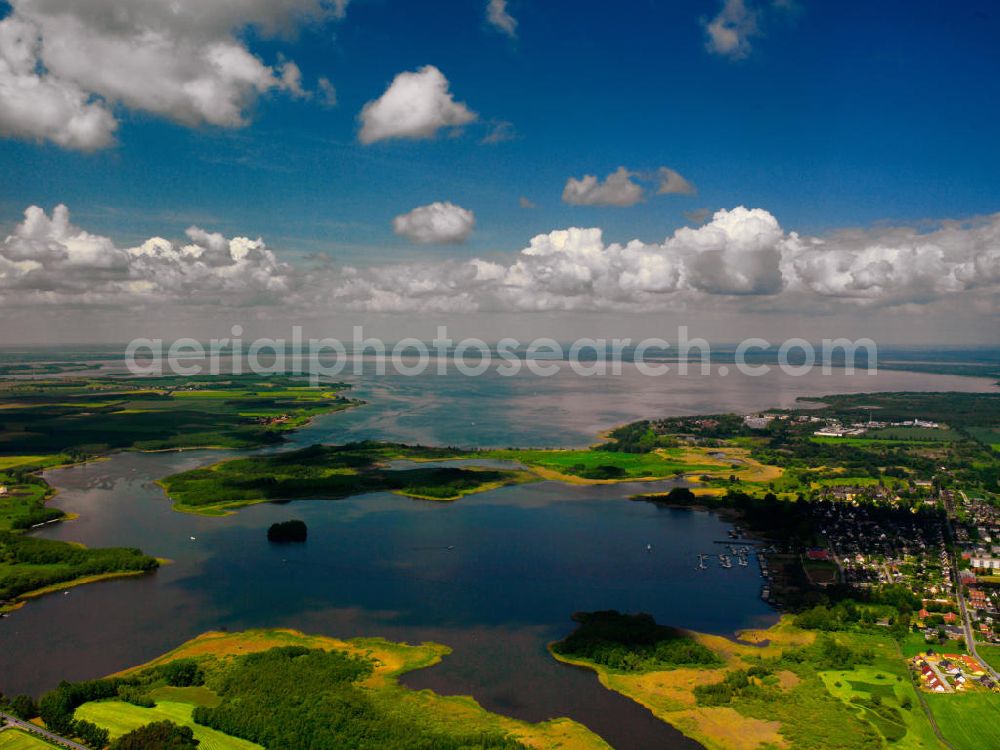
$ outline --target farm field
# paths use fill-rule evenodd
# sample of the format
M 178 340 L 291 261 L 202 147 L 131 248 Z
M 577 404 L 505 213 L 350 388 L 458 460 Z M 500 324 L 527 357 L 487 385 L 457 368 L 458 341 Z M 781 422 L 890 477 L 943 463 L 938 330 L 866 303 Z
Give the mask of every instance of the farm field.
M 347 387 L 334 382 L 313 388 L 291 377 L 243 375 L 217 379 L 207 377 L 119 378 L 73 378 L 37 381 L 5 381 L 0 384 L 0 413 L 4 414 L 0 445 L 0 468 L 21 466 L 28 460 L 64 452 L 77 456 L 91 456 L 122 449 L 155 450 L 202 447 L 249 448 L 281 441 L 280 432 L 300 427 L 319 414 L 350 408 L 356 403 L 339 395 Z
M 972 693 L 959 695 L 927 695 L 926 700 L 943 733 L 957 750 L 982 750 L 1000 747 L 1000 701 L 995 694 L 981 693 Z
M 996 670 L 1000 670 L 1000 645 L 981 645 L 977 644 L 977 653 L 984 659 Z
M 76 718 L 89 721 L 109 730 L 112 740 L 151 722 L 169 720 L 179 725 L 191 727 L 195 737 L 200 743 L 199 750 L 261 750 L 261 746 L 195 723 L 192 718 L 192 713 L 196 704 L 188 703 L 162 701 L 157 703 L 156 708 L 142 708 L 120 701 L 91 702 L 77 709 Z
M 8 729 L 0 732 L 0 750 L 51 750 L 56 747 L 30 734 L 14 729 Z

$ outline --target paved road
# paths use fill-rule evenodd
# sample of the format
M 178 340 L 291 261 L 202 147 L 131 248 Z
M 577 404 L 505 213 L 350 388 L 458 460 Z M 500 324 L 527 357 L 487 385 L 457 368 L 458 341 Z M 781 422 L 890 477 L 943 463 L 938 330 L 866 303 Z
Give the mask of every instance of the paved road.
M 956 583 L 956 594 L 959 604 L 966 640 L 966 645 L 969 652 L 974 658 L 978 660 L 994 681 L 1000 682 L 1000 674 L 997 673 L 988 662 L 979 655 L 976 647 L 975 634 L 964 598 L 959 579 Z M 956 574 L 957 578 L 957 556 L 955 562 Z
M 975 634 L 971 624 L 971 619 L 965 601 L 958 564 L 959 560 L 958 554 L 954 552 L 952 561 L 953 573 L 953 581 L 955 588 L 956 598 L 959 604 L 960 614 L 965 635 L 967 651 L 979 662 L 994 681 L 1000 682 L 1000 674 L 990 666 L 988 662 L 979 655 L 976 647 Z M 949 536 L 953 542 L 956 538 L 954 534 L 950 516 L 953 509 L 946 507 L 946 519 Z M 959 493 L 965 498 L 964 492 Z
M 52 733 L 28 722 L 23 721 L 11 715 L 0 712 L 0 719 L 5 720 L 9 728 L 16 728 L 45 740 L 57 746 L 67 748 L 71 750 L 91 750 L 85 746 Z

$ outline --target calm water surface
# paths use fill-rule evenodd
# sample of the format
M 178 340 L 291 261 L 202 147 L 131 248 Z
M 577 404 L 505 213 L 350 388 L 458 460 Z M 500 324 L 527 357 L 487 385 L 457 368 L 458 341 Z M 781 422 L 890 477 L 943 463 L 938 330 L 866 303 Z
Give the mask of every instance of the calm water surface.
M 665 509 L 626 498 L 667 482 L 585 487 L 548 482 L 502 489 L 447 504 L 420 502 L 382 493 L 336 501 L 319 500 L 255 506 L 223 519 L 176 514 L 153 480 L 234 454 L 201 451 L 163 454 L 120 454 L 93 464 L 49 472 L 46 478 L 61 490 L 53 504 L 82 516 L 76 521 L 48 527 L 39 535 L 97 545 L 129 545 L 175 560 L 151 576 L 95 584 L 39 599 L 0 622 L 0 690 L 7 693 L 44 691 L 63 679 L 91 678 L 143 662 L 208 629 L 285 626 L 338 636 L 381 635 L 394 640 L 443 642 L 455 650 L 442 664 L 407 676 L 406 684 L 449 694 L 472 694 L 487 708 L 533 721 L 567 715 L 586 724 L 617 748 L 697 747 L 643 708 L 601 687 L 592 673 L 561 665 L 546 654 L 545 644 L 568 633 L 573 611 L 608 608 L 649 612 L 662 622 L 719 633 L 773 622 L 774 614 L 760 599 L 756 567 L 696 571 L 698 552 L 717 554 L 728 527 L 713 514 Z M 592 441 L 595 432 L 635 417 L 787 406 L 799 395 L 852 390 L 989 390 L 990 384 L 972 379 L 884 372 L 873 378 L 695 378 L 667 381 L 629 376 L 619 379 L 549 378 L 390 378 L 359 384 L 358 393 L 370 405 L 324 418 L 293 436 L 293 444 L 373 438 L 457 445 L 581 445 Z M 269 546 L 264 533 L 271 523 L 293 517 L 305 519 L 311 531 L 306 545 Z

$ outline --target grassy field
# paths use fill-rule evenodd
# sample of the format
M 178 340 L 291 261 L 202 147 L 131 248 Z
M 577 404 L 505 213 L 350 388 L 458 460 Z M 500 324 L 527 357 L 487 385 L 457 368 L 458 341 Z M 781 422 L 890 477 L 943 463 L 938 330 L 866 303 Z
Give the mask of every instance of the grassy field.
M 6 494 L 0 496 L 0 531 L 25 530 L 35 525 L 64 517 L 64 513 L 59 510 L 46 507 L 45 503 L 52 494 L 52 490 L 45 482 L 33 477 L 20 481 L 8 474 L 0 472 L 0 485 L 6 488 Z
M 919 706 L 918 697 L 910 681 L 900 673 L 896 664 L 894 669 L 886 670 L 880 667 L 856 667 L 849 671 L 832 671 L 820 673 L 829 693 L 849 704 L 857 705 L 860 717 L 873 723 L 883 736 L 894 746 L 932 748 L 940 746 L 930 725 Z M 870 707 L 873 697 L 883 706 L 897 710 L 886 714 L 877 712 Z M 903 735 L 902 740 L 890 740 L 899 735 Z
M 134 676 L 152 668 L 181 659 L 195 659 L 210 673 L 225 666 L 233 658 L 264 652 L 277 647 L 298 646 L 329 651 L 341 651 L 374 661 L 374 670 L 361 684 L 379 707 L 444 732 L 460 728 L 463 732 L 504 733 L 537 750 L 609 750 L 607 744 L 580 724 L 568 719 L 555 719 L 535 724 L 524 722 L 486 711 L 473 698 L 461 696 L 441 696 L 429 691 L 413 691 L 398 685 L 397 678 L 406 672 L 433 666 L 450 653 L 449 647 L 431 643 L 416 645 L 400 644 L 377 638 L 342 640 L 320 636 L 312 636 L 289 630 L 250 630 L 242 633 L 207 633 L 146 664 L 122 672 L 117 676 Z M 207 688 L 159 688 L 150 695 L 160 702 L 156 709 L 142 709 L 116 701 L 89 703 L 77 710 L 77 717 L 86 718 L 110 729 L 113 735 L 120 733 L 151 711 L 168 710 L 180 719 L 189 718 L 194 705 L 210 705 L 218 698 Z M 256 747 L 248 743 L 240 745 L 207 745 L 203 737 L 202 748 Z
M 926 699 L 944 736 L 952 743 L 956 750 L 983 750 L 1000 747 L 1000 701 L 996 694 L 976 693 L 959 695 L 927 695 Z
M 996 670 L 1000 670 L 1000 645 L 977 645 L 977 653 L 984 659 Z
M 962 439 L 961 435 L 954 430 L 911 426 L 901 426 L 876 429 L 866 433 L 868 437 L 881 440 L 883 439 L 903 441 L 940 442 L 951 442 Z
M 941 653 L 961 654 L 966 653 L 964 643 L 954 639 L 949 639 L 941 644 L 928 644 L 925 639 L 923 633 L 910 633 L 904 641 L 900 643 L 901 652 L 906 659 L 915 656 L 928 650 L 928 648 L 933 648 L 936 652 Z
M 143 708 L 119 701 L 105 701 L 85 704 L 76 710 L 76 718 L 86 720 L 108 729 L 113 739 L 151 722 L 169 720 L 179 725 L 192 727 L 195 738 L 200 741 L 199 750 L 262 750 L 261 746 L 194 723 L 191 716 L 195 704 L 178 702 L 158 702 L 155 708 Z
M 0 732 L 0 750 L 52 750 L 55 746 L 48 743 L 27 733 L 13 729 L 8 729 Z
M 911 446 L 923 443 L 931 444 L 935 441 L 923 440 L 911 440 L 849 436 L 842 437 L 834 436 L 814 436 L 809 437 L 810 442 L 822 445 L 836 445 L 866 447 L 902 447 Z
M 503 460 L 517 461 L 534 469 L 540 469 L 552 477 L 572 480 L 579 479 L 594 481 L 619 481 L 625 479 L 653 479 L 668 478 L 681 473 L 713 471 L 719 468 L 719 463 L 705 460 L 695 464 L 687 460 L 681 449 L 663 449 L 648 453 L 627 453 L 586 449 L 576 450 L 539 450 L 518 449 L 485 451 L 477 454 Z
M 16 469 L 32 471 L 59 465 L 67 462 L 70 458 L 62 454 L 52 454 L 48 455 L 32 455 L 0 456 L 0 471 L 5 471 L 11 469 Z

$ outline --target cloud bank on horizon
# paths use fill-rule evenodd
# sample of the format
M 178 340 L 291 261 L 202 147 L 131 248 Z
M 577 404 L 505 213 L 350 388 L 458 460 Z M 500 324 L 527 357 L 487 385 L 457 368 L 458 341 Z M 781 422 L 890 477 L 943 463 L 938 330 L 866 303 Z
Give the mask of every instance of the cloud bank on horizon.
M 357 267 L 304 268 L 280 261 L 261 238 L 229 237 L 189 227 L 185 244 L 154 236 L 136 247 L 120 248 L 110 238 L 90 233 L 72 224 L 66 206 L 58 206 L 50 216 L 34 205 L 26 210 L 24 219 L 0 245 L 0 306 L 41 305 L 134 307 L 166 304 L 213 307 L 247 307 L 280 304 L 293 311 L 346 310 L 375 312 L 574 311 L 648 312 L 684 309 L 708 302 L 734 311 L 780 309 L 813 313 L 844 307 L 904 307 L 913 311 L 958 296 L 984 314 L 1000 313 L 1000 213 L 966 222 L 947 222 L 927 233 L 911 227 L 847 230 L 820 237 L 786 231 L 768 210 L 740 207 L 718 210 L 704 226 L 679 228 L 660 243 L 606 243 L 601 228 L 568 228 L 534 236 L 527 247 L 501 261 L 478 259 Z M 420 207 L 395 219 L 396 231 L 416 241 L 461 241 L 475 223 L 472 212 L 446 202 Z

